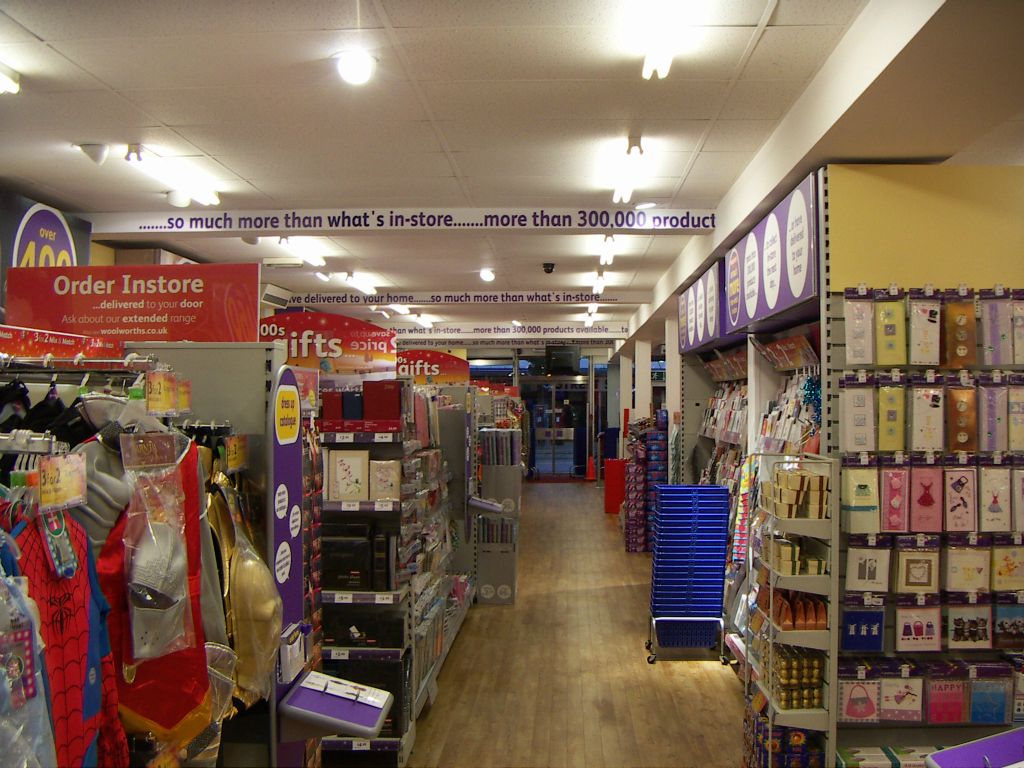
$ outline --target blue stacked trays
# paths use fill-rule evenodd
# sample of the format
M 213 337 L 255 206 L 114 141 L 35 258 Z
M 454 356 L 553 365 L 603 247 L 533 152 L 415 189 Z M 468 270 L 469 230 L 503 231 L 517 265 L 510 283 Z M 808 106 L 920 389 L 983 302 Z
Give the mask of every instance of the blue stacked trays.
M 728 490 L 720 486 L 676 486 L 660 485 L 656 488 L 657 502 L 654 529 L 655 542 L 652 569 L 651 614 L 655 621 L 659 644 L 664 647 L 708 647 L 714 644 L 721 617 L 727 549 L 729 506 Z

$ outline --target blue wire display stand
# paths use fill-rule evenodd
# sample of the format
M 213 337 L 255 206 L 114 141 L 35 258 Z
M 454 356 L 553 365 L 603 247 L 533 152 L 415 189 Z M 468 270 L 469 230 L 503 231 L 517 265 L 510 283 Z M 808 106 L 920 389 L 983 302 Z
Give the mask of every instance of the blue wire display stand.
M 646 647 L 649 652 L 648 662 L 652 664 L 657 660 L 657 648 L 711 648 L 717 644 L 722 625 L 722 612 L 729 518 L 729 497 L 727 488 L 720 486 L 683 485 L 679 486 L 662 485 L 657 487 L 657 504 L 655 520 L 655 538 L 652 571 L 650 632 Z

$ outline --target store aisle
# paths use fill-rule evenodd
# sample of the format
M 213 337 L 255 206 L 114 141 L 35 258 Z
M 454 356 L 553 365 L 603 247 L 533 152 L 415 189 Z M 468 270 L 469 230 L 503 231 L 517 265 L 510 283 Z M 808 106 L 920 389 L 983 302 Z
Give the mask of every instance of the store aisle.
M 646 663 L 650 556 L 624 553 L 616 518 L 604 514 L 600 492 L 592 484 L 530 485 L 524 486 L 517 604 L 513 607 L 474 606 L 439 677 L 440 694 L 432 709 L 417 722 L 417 736 L 410 764 L 416 768 L 585 766 L 589 768 L 720 766 L 731 768 L 740 764 L 742 736 L 742 701 L 740 685 L 733 672 L 715 661 Z

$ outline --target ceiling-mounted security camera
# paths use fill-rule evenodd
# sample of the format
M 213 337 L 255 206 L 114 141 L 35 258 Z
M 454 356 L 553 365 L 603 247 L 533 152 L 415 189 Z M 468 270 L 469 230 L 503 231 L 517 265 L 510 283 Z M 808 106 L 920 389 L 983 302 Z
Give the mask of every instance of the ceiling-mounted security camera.
M 543 270 L 546 274 L 550 274 L 554 272 L 555 268 L 555 263 L 551 262 L 546 262 L 542 264 Z

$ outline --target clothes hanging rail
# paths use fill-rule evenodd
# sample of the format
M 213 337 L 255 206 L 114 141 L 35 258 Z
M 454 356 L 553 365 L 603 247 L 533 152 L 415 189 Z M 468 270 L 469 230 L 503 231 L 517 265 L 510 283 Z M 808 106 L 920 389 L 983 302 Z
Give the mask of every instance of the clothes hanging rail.
M 15 430 L 10 433 L 0 434 L 0 454 L 47 455 L 66 454 L 69 450 L 68 443 L 59 441 L 55 436 L 49 433 L 36 433 L 29 430 Z
M 66 369 L 76 370 L 80 373 L 89 368 L 100 370 L 107 373 L 121 368 L 135 372 L 152 370 L 157 366 L 158 360 L 154 355 L 144 356 L 137 353 L 130 353 L 123 358 L 90 358 L 81 353 L 70 358 L 58 358 L 51 354 L 40 357 L 25 357 L 0 353 L 0 369 L 39 368 L 53 370 L 59 367 Z

